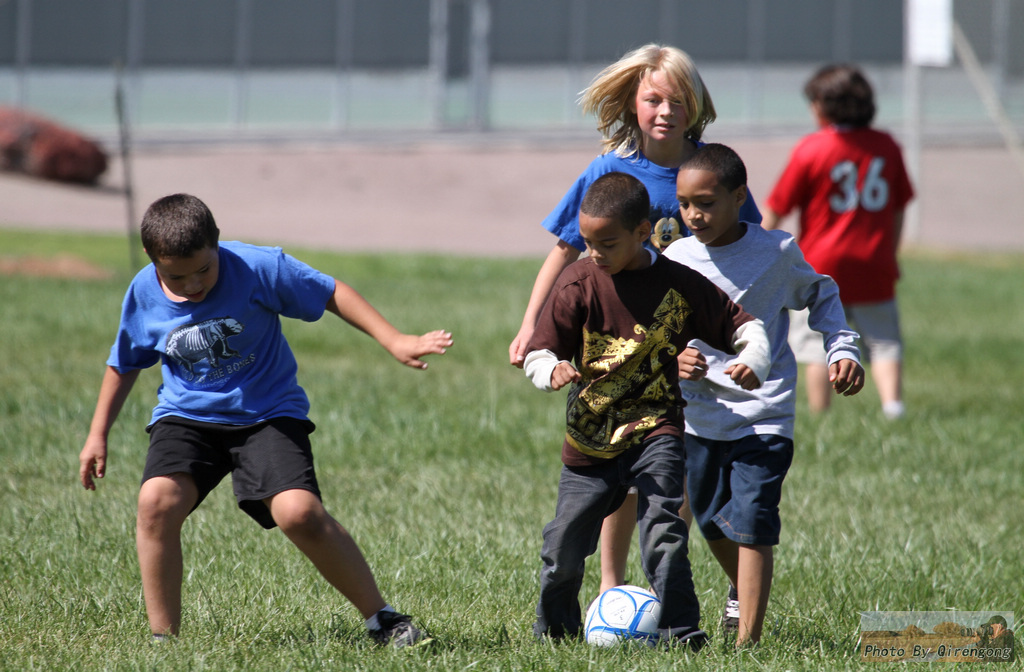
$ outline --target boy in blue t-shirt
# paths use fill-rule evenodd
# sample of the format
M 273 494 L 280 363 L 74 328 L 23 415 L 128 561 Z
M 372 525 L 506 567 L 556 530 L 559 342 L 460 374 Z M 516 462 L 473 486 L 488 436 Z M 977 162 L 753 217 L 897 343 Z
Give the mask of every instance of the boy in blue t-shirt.
M 414 368 L 427 369 L 423 355 L 444 353 L 453 342 L 450 333 L 438 330 L 419 336 L 400 333 L 351 287 L 284 254 L 280 249 L 219 241 L 219 232 L 211 212 L 200 199 L 180 193 L 154 201 L 145 214 L 140 228 L 143 245 L 152 262 L 134 278 L 123 302 L 120 327 L 107 364 L 89 434 L 80 455 L 80 480 L 89 491 L 106 472 L 108 435 L 141 370 L 160 362 L 163 380 L 149 427 L 150 445 L 138 500 L 137 547 L 147 613 L 155 642 L 179 634 L 183 567 L 180 533 L 184 520 L 229 472 L 239 507 L 267 529 L 277 526 L 309 558 L 324 577 L 362 613 L 372 638 L 401 648 L 427 640 L 424 633 L 384 602 L 365 558 L 347 531 L 325 509 L 321 500 L 308 436 L 315 428 L 308 418 L 309 402 L 296 377 L 297 363 L 281 330 L 280 315 L 314 322 L 327 310 L 373 337 L 399 361 Z

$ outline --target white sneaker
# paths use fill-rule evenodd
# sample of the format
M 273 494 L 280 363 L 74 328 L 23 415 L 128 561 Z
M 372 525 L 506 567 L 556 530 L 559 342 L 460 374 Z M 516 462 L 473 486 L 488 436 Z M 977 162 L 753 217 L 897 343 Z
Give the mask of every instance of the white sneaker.
M 740 614 L 739 607 L 738 594 L 736 588 L 730 585 L 730 589 L 722 617 L 721 624 L 724 633 L 732 633 L 738 631 L 739 618 Z

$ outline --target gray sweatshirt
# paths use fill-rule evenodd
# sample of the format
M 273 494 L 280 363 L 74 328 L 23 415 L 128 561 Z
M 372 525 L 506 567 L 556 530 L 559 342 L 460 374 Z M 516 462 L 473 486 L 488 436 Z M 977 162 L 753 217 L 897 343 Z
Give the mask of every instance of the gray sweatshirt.
M 693 237 L 678 239 L 665 250 L 666 257 L 690 267 L 706 276 L 746 311 L 763 322 L 770 342 L 772 364 L 767 378 L 759 389 L 744 391 L 723 372 L 736 359 L 697 340 L 690 343 L 704 354 L 708 361 L 708 376 L 700 381 L 681 381 L 682 395 L 687 403 L 685 414 L 686 432 L 710 439 L 730 441 L 752 434 L 770 434 L 793 438 L 796 396 L 797 364 L 788 343 L 789 311 L 809 308 L 809 326 L 823 335 L 829 365 L 844 358 L 859 362 L 858 335 L 848 327 L 836 284 L 829 276 L 818 274 L 806 261 L 794 238 L 783 231 L 766 231 L 758 224 L 747 224 L 746 234 L 733 244 L 709 248 Z

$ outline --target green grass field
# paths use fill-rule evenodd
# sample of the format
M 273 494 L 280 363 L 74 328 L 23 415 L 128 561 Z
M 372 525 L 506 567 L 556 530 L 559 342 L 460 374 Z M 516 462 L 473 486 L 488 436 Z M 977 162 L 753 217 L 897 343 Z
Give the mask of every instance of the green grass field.
M 408 651 L 379 650 L 364 635 L 360 617 L 277 531 L 264 532 L 236 508 L 229 484 L 223 483 L 185 525 L 184 637 L 168 647 L 150 645 L 134 548 L 134 504 L 147 444 L 144 431 L 159 380 L 154 371 L 144 372 L 112 435 L 108 475 L 91 494 L 77 483 L 77 456 L 87 429 L 128 277 L 124 238 L 0 231 L 0 258 L 71 253 L 114 273 L 107 281 L 1 275 L 0 419 L 0 670 L 669 670 L 862 670 L 856 651 L 860 612 L 880 610 L 1010 610 L 1024 617 L 1024 545 L 1020 541 L 1024 463 L 1020 372 L 1024 370 L 1024 256 L 941 256 L 919 252 L 905 255 L 901 302 L 907 346 L 905 421 L 886 423 L 871 385 L 858 397 L 839 400 L 823 419 L 798 414 L 795 460 L 782 501 L 783 533 L 763 644 L 739 655 L 722 638 L 718 622 L 727 584 L 699 536 L 691 541 L 691 560 L 712 644 L 699 654 L 535 643 L 531 635 L 541 529 L 554 513 L 565 395 L 539 393 L 507 360 L 507 344 L 515 332 L 540 260 L 465 259 L 424 256 L 356 256 L 289 250 L 298 257 L 354 285 L 403 331 L 450 328 L 457 344 L 425 372 L 403 368 L 371 340 L 329 315 L 315 324 L 289 322 L 285 328 L 300 363 L 300 378 L 312 400 L 318 474 L 327 507 L 358 540 L 388 600 L 425 623 L 437 639 L 432 649 Z M 589 564 L 582 599 L 586 605 L 597 590 L 596 561 Z M 629 580 L 645 583 L 633 552 Z

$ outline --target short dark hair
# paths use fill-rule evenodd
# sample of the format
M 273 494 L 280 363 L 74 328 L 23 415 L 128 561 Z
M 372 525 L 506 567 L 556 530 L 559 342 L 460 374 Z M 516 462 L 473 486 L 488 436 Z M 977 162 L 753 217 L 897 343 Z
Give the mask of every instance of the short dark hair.
M 831 124 L 859 127 L 869 126 L 874 119 L 876 108 L 872 86 L 862 72 L 856 66 L 845 64 L 833 64 L 822 67 L 805 84 L 804 93 L 808 100 L 819 105 L 820 112 Z
M 680 165 L 679 170 L 701 170 L 713 173 L 721 185 L 731 192 L 738 188 L 747 184 L 747 174 L 745 165 L 737 153 L 726 145 L 715 143 L 710 143 L 700 147 Z
M 206 248 L 217 247 L 219 239 L 219 230 L 210 209 L 197 197 L 181 193 L 163 197 L 150 205 L 143 217 L 140 230 L 142 242 L 147 254 L 153 261 L 168 257 L 187 258 Z
M 615 219 L 631 232 L 650 216 L 650 200 L 646 187 L 634 176 L 620 172 L 612 172 L 603 175 L 593 182 L 586 192 L 580 207 L 580 213 L 593 217 Z

